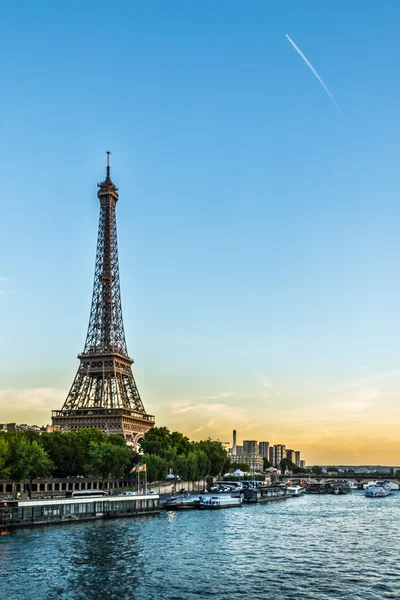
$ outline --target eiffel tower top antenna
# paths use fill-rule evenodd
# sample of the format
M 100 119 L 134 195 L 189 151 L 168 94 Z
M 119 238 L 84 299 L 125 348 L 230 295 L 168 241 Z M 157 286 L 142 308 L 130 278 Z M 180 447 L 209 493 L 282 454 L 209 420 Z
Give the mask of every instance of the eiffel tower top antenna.
M 110 158 L 111 152 L 109 151 L 106 152 L 107 156 L 107 173 L 106 178 L 109 179 L 110 179 Z

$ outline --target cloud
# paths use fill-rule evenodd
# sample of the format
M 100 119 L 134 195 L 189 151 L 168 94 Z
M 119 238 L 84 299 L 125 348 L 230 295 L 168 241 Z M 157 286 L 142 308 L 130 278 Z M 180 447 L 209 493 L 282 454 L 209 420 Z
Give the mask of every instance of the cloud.
M 217 399 L 221 399 L 228 398 L 234 395 L 234 392 L 222 392 L 214 395 L 206 396 L 201 397 L 204 399 L 208 399 L 212 400 Z
M 212 415 L 224 416 L 226 417 L 239 416 L 243 418 L 244 410 L 242 407 L 236 407 L 221 403 L 208 403 L 202 402 L 195 404 L 190 404 L 187 402 L 183 403 L 171 403 L 170 406 L 173 414 L 198 413 Z
M 393 379 L 394 378 L 400 377 L 400 369 L 394 369 L 392 370 L 386 371 L 372 374 L 364 378 L 358 379 L 353 381 L 352 386 L 356 387 L 364 385 L 370 382 L 376 382 Z
M 37 387 L 39 388 L 11 388 L 0 390 L 0 402 L 2 409 L 3 420 L 7 419 L 11 421 L 21 418 L 26 422 L 30 413 L 40 416 L 40 418 L 44 418 L 44 413 L 47 413 L 49 418 L 49 411 L 56 409 L 61 407 L 65 399 L 66 391 L 54 388 Z
M 12 280 L 8 278 L 4 277 L 0 277 L 0 281 L 7 282 L 11 282 Z
M 196 429 L 193 430 L 193 433 L 197 433 L 205 429 L 210 428 L 214 425 L 214 420 L 212 419 L 206 424 L 201 426 Z

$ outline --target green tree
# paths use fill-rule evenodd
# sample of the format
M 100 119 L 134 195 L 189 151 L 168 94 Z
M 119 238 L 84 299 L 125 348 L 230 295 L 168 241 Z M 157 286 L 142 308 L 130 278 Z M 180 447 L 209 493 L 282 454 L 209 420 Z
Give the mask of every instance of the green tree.
M 166 478 L 168 471 L 168 463 L 165 458 L 160 457 L 155 454 L 146 454 L 140 457 L 140 462 L 146 465 L 147 473 L 147 477 L 149 482 L 164 480 Z
M 245 472 L 249 472 L 250 471 L 250 467 L 247 463 L 243 462 L 235 462 L 231 463 L 231 469 L 233 469 L 237 470 L 238 469 Z
M 34 477 L 49 475 L 54 466 L 47 453 L 43 447 L 36 441 L 30 441 L 29 437 L 20 433 L 10 434 L 9 445 L 8 462 L 7 466 L 13 485 L 13 493 L 15 496 L 15 484 L 29 477 L 31 482 Z M 31 492 L 31 485 L 29 492 Z
M 49 476 L 54 469 L 54 465 L 44 448 L 36 441 L 32 441 L 30 445 L 30 464 L 31 462 L 30 470 L 28 474 L 29 480 L 29 498 L 32 494 L 32 481 L 38 477 L 45 477 Z
M 199 448 L 205 452 L 210 462 L 210 470 L 209 475 L 215 476 L 219 474 L 224 473 L 229 470 L 230 465 L 230 461 L 225 449 L 223 445 L 220 441 L 214 441 L 209 438 L 207 440 L 203 440 L 198 443 Z
M 263 459 L 263 469 L 265 470 L 271 467 L 272 466 L 273 466 L 265 456 Z
M 328 466 L 327 468 L 327 472 L 339 472 L 339 469 L 337 467 L 333 466 Z
M 9 445 L 5 435 L 1 435 L 0 438 L 0 479 L 6 479 L 10 477 L 9 454 Z
M 104 479 L 111 477 L 121 478 L 126 476 L 132 465 L 132 453 L 128 446 L 116 445 L 112 443 L 104 442 L 99 443 L 91 442 L 88 454 L 88 460 L 84 470 L 94 476 L 98 476 Z
M 317 475 L 321 475 L 322 473 L 322 468 L 319 466 L 316 465 L 311 468 L 311 470 L 312 472 Z
M 154 454 L 160 457 L 168 457 L 172 452 L 172 455 L 177 454 L 173 447 L 171 434 L 167 427 L 162 427 L 158 428 L 154 427 L 148 431 L 140 442 L 141 448 L 144 454 Z

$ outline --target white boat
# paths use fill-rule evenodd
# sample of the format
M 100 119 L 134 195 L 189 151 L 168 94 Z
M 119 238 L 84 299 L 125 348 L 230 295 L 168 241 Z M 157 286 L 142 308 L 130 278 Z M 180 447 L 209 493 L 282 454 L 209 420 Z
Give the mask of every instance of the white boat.
M 351 490 L 357 490 L 359 489 L 358 484 L 356 481 L 348 481 L 348 484 Z
M 219 496 L 204 496 L 200 498 L 199 509 L 217 509 L 238 507 L 242 506 L 242 496 L 235 496 L 221 495 Z
M 305 492 L 305 488 L 302 487 L 298 485 L 288 486 L 286 492 L 287 496 L 290 496 L 295 497 L 303 495 Z
M 390 487 L 387 482 L 383 481 L 377 481 L 368 484 L 365 488 L 365 496 L 370 497 L 383 497 L 388 496 L 391 492 Z

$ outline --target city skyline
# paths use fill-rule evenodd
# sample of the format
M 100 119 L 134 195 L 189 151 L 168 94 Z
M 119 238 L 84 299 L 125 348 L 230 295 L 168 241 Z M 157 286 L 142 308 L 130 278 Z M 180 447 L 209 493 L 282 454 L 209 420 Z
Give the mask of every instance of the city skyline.
M 144 405 L 157 422 L 196 440 L 210 436 L 228 442 L 233 428 L 245 439 L 285 440 L 288 448 L 300 448 L 309 464 L 400 464 L 400 446 L 397 425 L 400 415 L 400 275 L 399 205 L 397 109 L 400 85 L 393 76 L 399 57 L 396 26 L 400 8 L 392 4 L 390 21 L 376 7 L 360 13 L 358 2 L 351 6 L 267 7 L 260 1 L 247 8 L 226 2 L 190 7 L 180 2 L 156 3 L 158 20 L 149 7 L 137 5 L 109 13 L 101 1 L 94 7 L 81 6 L 79 21 L 70 14 L 53 23 L 50 2 L 20 12 L 12 5 L 3 7 L 3 75 L 1 163 L 3 167 L 0 281 L 0 422 L 50 423 L 51 410 L 62 406 L 78 364 L 76 356 L 83 347 L 92 292 L 98 213 L 95 182 L 102 180 L 105 150 L 113 152 L 113 177 L 125 200 L 117 210 L 122 297 L 127 342 Z M 321 76 L 340 106 L 340 113 L 284 37 L 287 31 Z M 113 45 L 98 44 L 112 26 L 119 34 Z M 107 75 L 113 82 L 115 94 L 102 93 L 101 83 Z M 363 45 L 366 34 L 375 42 L 369 49 Z

